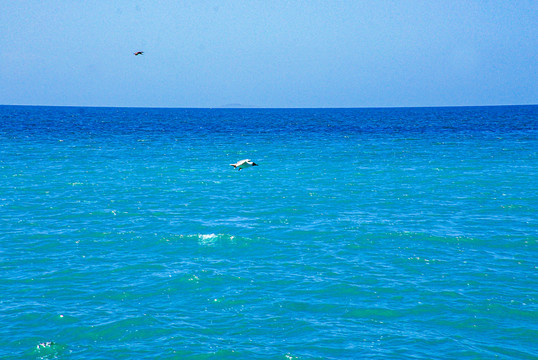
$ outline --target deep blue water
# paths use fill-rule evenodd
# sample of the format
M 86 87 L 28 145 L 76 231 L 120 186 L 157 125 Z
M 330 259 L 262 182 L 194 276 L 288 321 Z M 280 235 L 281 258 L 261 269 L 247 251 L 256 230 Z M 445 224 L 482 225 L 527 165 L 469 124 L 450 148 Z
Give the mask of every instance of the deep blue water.
M 538 106 L 383 109 L 160 109 L 22 107 L 1 106 L 0 111 L 0 359 L 538 359 Z M 237 171 L 228 165 L 248 157 L 260 166 Z

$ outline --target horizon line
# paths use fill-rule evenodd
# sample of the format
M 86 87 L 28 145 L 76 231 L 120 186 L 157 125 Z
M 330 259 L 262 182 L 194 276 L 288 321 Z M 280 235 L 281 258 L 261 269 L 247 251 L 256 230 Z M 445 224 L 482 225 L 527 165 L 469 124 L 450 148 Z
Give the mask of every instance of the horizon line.
M 538 103 L 522 103 L 520 104 L 499 104 L 477 105 L 431 105 L 409 106 L 331 106 L 301 107 L 302 106 L 292 107 L 270 107 L 250 105 L 234 104 L 209 107 L 183 106 L 121 106 L 99 105 L 56 105 L 34 104 L 0 104 L 1 107 L 6 107 L 10 106 L 17 107 L 53 107 L 76 108 L 94 108 L 127 109 L 203 109 L 207 110 L 216 109 L 225 110 L 227 109 L 232 110 L 237 109 L 252 110 L 259 109 L 257 110 L 300 109 L 389 109 L 434 108 L 449 108 L 482 107 L 524 106 L 537 106 Z

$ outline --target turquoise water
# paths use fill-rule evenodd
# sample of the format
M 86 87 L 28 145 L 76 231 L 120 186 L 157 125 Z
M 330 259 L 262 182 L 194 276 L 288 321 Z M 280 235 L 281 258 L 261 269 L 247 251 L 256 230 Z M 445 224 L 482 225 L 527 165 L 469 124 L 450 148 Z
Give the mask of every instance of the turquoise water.
M 399 109 L 305 109 L 279 110 L 54 108 L 3 106 L 0 115 L 0 359 L 538 359 L 538 315 L 538 106 Z M 228 165 L 248 157 L 260 166 L 237 171 Z

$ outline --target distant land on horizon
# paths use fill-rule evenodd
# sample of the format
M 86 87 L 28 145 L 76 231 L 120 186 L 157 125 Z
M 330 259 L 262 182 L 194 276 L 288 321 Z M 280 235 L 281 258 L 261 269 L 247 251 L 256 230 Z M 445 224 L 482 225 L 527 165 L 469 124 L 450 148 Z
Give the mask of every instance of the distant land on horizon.
M 262 106 L 252 105 L 246 105 L 239 103 L 230 103 L 228 104 L 223 105 L 216 107 L 219 108 L 263 108 Z

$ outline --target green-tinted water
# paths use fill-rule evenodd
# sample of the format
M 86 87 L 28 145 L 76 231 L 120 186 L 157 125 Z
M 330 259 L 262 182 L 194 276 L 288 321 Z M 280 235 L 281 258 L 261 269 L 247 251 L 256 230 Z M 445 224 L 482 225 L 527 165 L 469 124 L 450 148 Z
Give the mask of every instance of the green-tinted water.
M 537 107 L 335 110 L 182 110 L 0 107 L 0 358 L 136 359 L 330 359 L 383 358 L 532 359 L 538 357 L 537 268 L 538 248 Z M 252 158 L 261 166 L 238 171 L 227 165 L 243 158 Z

